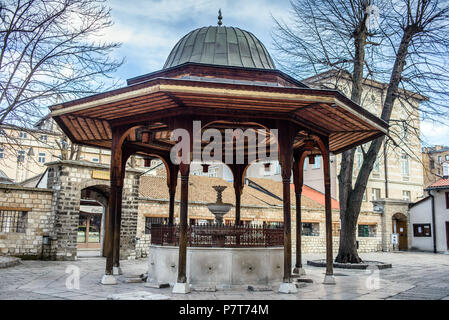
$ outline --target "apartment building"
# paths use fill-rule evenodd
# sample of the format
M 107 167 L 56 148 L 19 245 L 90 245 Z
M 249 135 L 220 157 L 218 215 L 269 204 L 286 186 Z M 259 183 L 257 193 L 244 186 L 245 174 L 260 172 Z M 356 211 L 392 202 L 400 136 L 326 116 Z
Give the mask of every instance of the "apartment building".
M 424 147 L 422 153 L 422 158 L 424 170 L 424 185 L 426 188 L 432 184 L 439 180 L 443 177 L 443 165 L 445 162 L 449 162 L 449 147 L 441 145 L 436 145 L 431 147 Z
M 32 179 L 44 172 L 46 168 L 45 164 L 60 159 L 64 160 L 77 159 L 93 163 L 104 164 L 110 164 L 110 151 L 101 149 L 83 146 L 78 152 L 77 147 L 72 148 L 70 140 L 62 134 L 62 132 L 54 121 L 50 117 L 45 117 L 39 121 L 31 128 L 23 128 L 15 125 L 5 124 L 0 126 L 0 174 L 3 178 L 3 180 L 18 183 L 26 183 L 27 180 Z M 145 167 L 145 161 L 143 158 L 135 157 L 136 166 Z M 66 153 L 65 159 L 62 153 Z

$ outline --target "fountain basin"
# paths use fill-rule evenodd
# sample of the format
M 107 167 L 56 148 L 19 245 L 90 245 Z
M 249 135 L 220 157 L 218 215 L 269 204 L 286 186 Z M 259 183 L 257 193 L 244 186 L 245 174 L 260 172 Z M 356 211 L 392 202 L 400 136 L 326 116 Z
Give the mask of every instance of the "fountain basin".
M 186 270 L 187 282 L 193 286 L 204 287 L 210 287 L 214 286 L 218 289 L 224 289 L 236 287 L 244 287 L 250 285 L 270 285 L 277 284 L 282 281 L 283 273 L 283 247 L 251 248 L 228 248 L 206 247 L 187 247 L 187 253 Z M 176 283 L 178 272 L 179 247 L 175 246 L 170 246 L 150 245 L 149 252 L 148 282 L 156 284 L 165 283 L 172 285 Z

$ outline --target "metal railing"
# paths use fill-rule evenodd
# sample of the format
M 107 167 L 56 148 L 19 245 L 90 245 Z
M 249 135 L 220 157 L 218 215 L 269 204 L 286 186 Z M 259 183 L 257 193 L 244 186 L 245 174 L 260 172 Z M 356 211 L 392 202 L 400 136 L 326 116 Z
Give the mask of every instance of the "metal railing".
M 195 225 L 187 226 L 187 246 L 192 247 L 272 247 L 284 245 L 284 237 L 282 225 L 272 226 L 242 226 L 214 224 L 208 224 L 204 225 Z M 151 244 L 166 246 L 179 246 L 179 225 L 167 225 L 153 224 L 151 227 Z

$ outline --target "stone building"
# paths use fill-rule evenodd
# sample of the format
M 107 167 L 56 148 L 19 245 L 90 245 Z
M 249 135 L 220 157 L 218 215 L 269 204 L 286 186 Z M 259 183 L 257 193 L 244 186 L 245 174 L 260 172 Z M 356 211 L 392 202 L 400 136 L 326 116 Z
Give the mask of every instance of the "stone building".
M 422 153 L 422 159 L 424 170 L 424 185 L 426 188 L 437 181 L 443 177 L 443 164 L 449 162 L 449 147 L 440 145 L 436 145 L 432 147 L 424 147 Z
M 108 166 L 81 161 L 66 161 L 49 162 L 44 188 L 33 188 L 10 184 L 0 184 L 0 254 L 20 256 L 25 258 L 71 260 L 83 255 L 101 255 L 103 250 L 105 221 L 104 216 L 108 206 L 109 179 Z M 165 178 L 160 175 L 166 170 L 156 170 L 156 176 L 127 167 L 124 189 L 121 236 L 121 258 L 132 259 L 146 256 L 150 240 L 151 223 L 164 223 L 168 215 L 168 189 Z M 282 184 L 268 179 L 248 179 L 242 194 L 241 218 L 244 223 L 257 225 L 281 223 L 283 219 L 282 200 Z M 302 200 L 303 215 L 302 224 L 304 252 L 325 252 L 324 194 L 304 185 Z M 197 176 L 191 175 L 190 182 L 189 223 L 205 223 L 213 220 L 213 216 L 207 208 L 206 204 L 216 201 L 212 186 L 217 184 L 228 186 L 223 195 L 225 202 L 234 203 L 234 194 L 231 183 L 219 178 Z M 382 250 L 382 216 L 379 212 L 362 211 L 359 221 L 358 239 L 361 252 Z M 333 198 L 332 203 L 333 212 L 334 250 L 338 249 L 339 223 L 338 202 Z M 292 196 L 292 232 L 296 232 L 295 207 L 295 198 Z M 225 217 L 226 224 L 234 220 L 234 207 Z M 179 213 L 179 201 L 175 206 L 176 220 Z M 293 251 L 296 251 L 296 244 L 293 238 Z
M 434 148 L 424 148 L 424 154 L 422 159 L 421 154 L 419 104 L 427 98 L 415 93 L 403 90 L 400 97 L 396 100 L 391 118 L 390 135 L 395 141 L 387 140 L 382 148 L 368 182 L 362 205 L 363 210 L 373 210 L 373 201 L 381 199 L 399 199 L 413 202 L 423 198 L 424 185 L 431 184 L 423 181 L 430 178 L 423 173 L 433 171 L 434 183 L 437 179 L 442 161 L 449 160 L 449 148 L 438 146 Z M 348 75 L 331 70 L 303 80 L 304 83 L 312 87 L 327 89 L 337 89 L 350 97 L 351 87 Z M 379 117 L 386 92 L 387 84 L 376 81 L 365 79 L 363 86 L 362 106 Z M 277 181 L 282 181 L 279 163 L 275 161 L 266 161 L 253 164 L 247 171 L 247 178 L 265 178 Z M 315 157 L 315 163 L 311 164 L 306 160 L 304 166 L 304 184 L 324 193 L 323 173 L 321 157 Z M 232 179 L 232 175 L 227 167 L 221 164 L 209 166 L 209 172 L 202 173 L 200 165 L 192 168 L 199 175 L 220 177 L 226 180 Z M 331 164 L 330 168 L 332 197 L 338 199 L 338 172 L 340 167 L 341 155 L 331 155 Z M 360 168 L 363 160 L 363 153 L 360 147 L 356 150 L 354 170 L 354 177 Z M 433 162 L 423 159 L 427 155 L 433 157 Z M 432 170 L 428 171 L 429 163 L 434 166 Z
M 0 184 L 0 253 L 30 258 L 37 258 L 63 260 L 73 260 L 87 251 L 93 250 L 102 254 L 104 240 L 105 216 L 107 209 L 110 183 L 108 166 L 81 161 L 73 161 L 68 160 L 47 163 L 47 182 L 45 188 L 34 188 L 18 186 L 13 184 Z M 142 171 L 131 168 L 127 168 L 124 182 L 121 239 L 121 257 L 125 259 L 131 259 L 135 258 L 139 181 Z M 88 210 L 89 207 L 99 207 L 100 210 Z
M 241 219 L 244 224 L 261 225 L 282 223 L 283 219 L 282 194 L 282 183 L 262 178 L 246 179 L 241 200 Z M 140 184 L 139 211 L 137 229 L 137 256 L 143 257 L 147 255 L 147 250 L 150 243 L 151 223 L 166 223 L 168 219 L 168 203 L 169 195 L 165 177 L 160 176 L 142 176 Z M 303 215 L 302 220 L 302 250 L 306 253 L 325 253 L 325 231 L 324 194 L 304 185 L 301 202 Z M 223 193 L 223 201 L 227 203 L 234 203 L 234 194 L 231 183 L 220 178 L 208 177 L 194 175 L 189 178 L 189 223 L 206 223 L 214 221 L 214 217 L 207 208 L 206 204 L 215 202 L 215 194 L 212 189 L 212 185 L 224 185 L 228 187 Z M 362 211 L 358 224 L 359 252 L 370 252 L 382 250 L 382 216 L 380 212 Z M 340 224 L 339 219 L 339 202 L 332 198 L 333 220 L 333 232 L 334 252 L 338 250 Z M 296 233 L 295 202 L 295 197 L 292 195 L 292 233 Z M 234 206 L 224 218 L 225 223 L 231 223 L 235 218 Z M 179 189 L 176 193 L 175 216 L 175 223 L 179 218 Z M 296 252 L 296 242 L 293 238 L 292 249 Z
M 103 149 L 84 146 L 80 149 L 79 155 L 76 154 L 78 146 L 72 149 L 70 141 L 63 134 L 59 127 L 54 120 L 48 117 L 45 117 L 36 123 L 33 128 L 25 128 L 13 125 L 4 124 L 0 126 L 0 171 L 10 180 L 25 186 L 34 186 L 46 169 L 46 164 L 55 161 L 62 159 L 83 160 L 88 162 L 109 165 L 110 163 L 110 150 Z M 133 158 L 133 166 L 142 168 L 151 166 L 141 157 L 137 156 Z M 68 152 L 66 157 L 61 156 L 63 152 Z

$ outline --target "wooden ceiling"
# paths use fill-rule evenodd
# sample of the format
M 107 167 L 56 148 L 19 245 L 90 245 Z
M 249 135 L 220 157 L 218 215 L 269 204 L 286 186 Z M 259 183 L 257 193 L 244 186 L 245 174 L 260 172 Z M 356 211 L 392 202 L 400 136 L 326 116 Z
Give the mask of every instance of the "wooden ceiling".
M 317 135 L 329 138 L 329 147 L 331 152 L 338 153 L 366 142 L 387 133 L 388 125 L 383 121 L 357 105 L 337 91 L 329 90 L 319 90 L 297 86 L 293 83 L 286 87 L 275 83 L 269 84 L 225 83 L 219 80 L 194 80 L 181 76 L 177 78 L 163 78 L 158 73 L 158 77 L 115 90 L 51 107 L 53 117 L 73 142 L 86 145 L 110 149 L 112 136 L 111 128 L 117 126 L 136 126 L 136 130 L 130 132 L 127 143 L 135 144 L 141 150 L 168 153 L 174 142 L 170 140 L 171 135 L 169 123 L 175 118 L 188 116 L 204 123 L 216 121 L 208 127 L 217 128 L 222 132 L 227 128 L 236 128 L 256 130 L 269 126 L 275 120 L 291 121 L 298 126 L 294 147 L 300 149 L 307 134 Z M 273 143 L 274 139 L 270 138 L 267 143 Z

